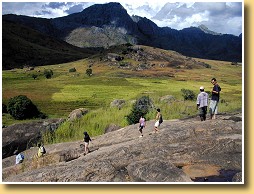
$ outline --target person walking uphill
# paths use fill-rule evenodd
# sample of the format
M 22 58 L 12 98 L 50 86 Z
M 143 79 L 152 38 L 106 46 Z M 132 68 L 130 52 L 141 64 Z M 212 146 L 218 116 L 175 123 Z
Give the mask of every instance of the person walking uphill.
M 88 154 L 89 152 L 89 146 L 88 148 L 89 144 L 89 141 L 92 141 L 88 133 L 86 131 L 83 133 L 84 135 L 85 149 L 85 154 Z
M 199 114 L 201 121 L 205 121 L 206 119 L 207 110 L 208 102 L 208 94 L 204 91 L 204 87 L 202 85 L 200 88 L 200 92 L 197 97 L 197 109 L 199 109 Z
M 158 128 L 163 121 L 162 116 L 160 112 L 160 111 L 159 107 L 157 110 L 157 114 L 155 119 L 156 121 L 154 127 L 154 133 L 158 132 L 160 130 Z
M 215 119 L 217 117 L 215 116 L 218 112 L 218 104 L 220 96 L 220 93 L 221 89 L 217 82 L 216 78 L 212 78 L 211 81 L 212 84 L 214 85 L 212 91 L 212 95 L 210 103 L 210 115 L 211 119 Z

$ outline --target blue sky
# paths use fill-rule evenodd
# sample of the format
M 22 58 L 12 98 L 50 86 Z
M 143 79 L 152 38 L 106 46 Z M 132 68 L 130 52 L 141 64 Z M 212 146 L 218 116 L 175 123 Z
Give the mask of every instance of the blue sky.
M 158 26 L 163 27 L 167 26 L 179 30 L 192 26 L 198 26 L 202 24 L 206 26 L 211 30 L 219 33 L 228 34 L 233 34 L 237 36 L 242 32 L 243 19 L 242 6 L 242 2 L 233 2 L 227 1 L 217 2 L 199 2 L 201 1 L 193 2 L 187 1 L 175 2 L 167 0 L 148 1 L 144 0 L 116 0 L 112 2 L 120 2 L 130 15 L 138 15 L 150 19 L 158 25 Z M 31 16 L 35 17 L 52 18 L 64 16 L 77 12 L 79 12 L 88 7 L 96 3 L 106 3 L 112 1 L 98 0 L 94 0 L 92 1 L 88 0 L 84 2 L 76 2 L 72 1 L 68 2 L 42 2 L 44 1 L 36 2 L 16 2 L 6 1 L 2 3 L 2 14 L 14 14 Z

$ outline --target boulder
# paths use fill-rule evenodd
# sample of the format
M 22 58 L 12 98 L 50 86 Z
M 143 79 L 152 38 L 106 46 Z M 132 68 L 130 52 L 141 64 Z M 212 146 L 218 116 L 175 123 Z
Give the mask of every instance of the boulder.
M 112 107 L 118 107 L 116 108 L 121 109 L 124 105 L 126 103 L 125 100 L 121 99 L 117 99 L 113 101 L 112 101 L 110 105 Z
M 165 95 L 167 96 L 160 97 L 160 101 L 168 103 L 171 103 L 176 100 L 174 96 L 170 95 Z
M 76 109 L 72 111 L 69 115 L 67 120 L 69 121 L 73 121 L 77 119 L 80 119 L 81 118 L 89 112 L 88 109 L 84 108 L 78 108 L 80 109 Z
M 115 124 L 110 124 L 109 126 L 105 128 L 105 133 L 109 133 L 110 132 L 115 131 L 121 128 L 121 127 Z
M 55 130 L 66 120 L 59 118 L 61 119 L 50 119 L 35 121 L 27 123 L 14 124 L 2 129 L 2 158 L 4 158 L 12 155 L 15 150 L 23 151 L 32 147 L 38 143 L 41 139 L 43 131 L 44 132 L 47 130 Z

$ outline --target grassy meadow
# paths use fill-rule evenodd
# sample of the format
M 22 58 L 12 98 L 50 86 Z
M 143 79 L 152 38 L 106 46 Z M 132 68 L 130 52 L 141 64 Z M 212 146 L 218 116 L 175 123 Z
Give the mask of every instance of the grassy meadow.
M 106 127 L 113 124 L 123 127 L 127 125 L 126 117 L 130 112 L 132 107 L 133 101 L 142 96 L 149 96 L 152 100 L 155 106 L 161 108 L 164 120 L 181 118 L 197 114 L 196 105 L 196 101 L 183 101 L 181 89 L 189 89 L 195 92 L 196 96 L 199 92 L 199 87 L 203 85 L 206 91 L 211 91 L 213 86 L 210 82 L 212 77 L 216 77 L 222 89 L 221 94 L 221 102 L 219 105 L 219 112 L 232 112 L 241 110 L 242 106 L 242 66 L 234 66 L 229 62 L 195 59 L 199 61 L 208 63 L 212 68 L 186 69 L 178 69 L 158 67 L 141 71 L 128 70 L 110 66 L 98 60 L 94 59 L 92 67 L 93 75 L 90 77 L 85 74 L 86 70 L 91 63 L 91 59 L 86 59 L 73 62 L 48 66 L 40 66 L 31 71 L 24 69 L 15 69 L 6 71 L 2 71 L 2 102 L 7 105 L 10 98 L 19 95 L 25 95 L 32 100 L 37 107 L 50 118 L 66 118 L 73 109 L 80 108 L 87 108 L 91 111 L 81 119 L 74 122 L 66 122 L 53 134 L 48 133 L 44 135 L 44 143 L 52 143 L 79 140 L 83 139 L 83 131 L 87 131 L 91 136 L 95 136 L 103 134 Z M 2 119 L 2 125 L 9 125 L 20 122 L 28 122 L 28 120 L 22 121 L 13 120 L 9 114 L 3 114 Z M 110 103 L 116 99 L 123 99 L 127 102 L 120 110 L 114 107 L 110 107 Z M 43 74 L 44 69 L 50 69 L 55 73 L 51 79 L 46 79 Z M 161 101 L 160 98 L 167 95 L 171 95 L 176 99 L 170 103 Z M 147 120 L 154 119 L 156 112 L 154 110 L 146 116 Z M 69 69 L 76 67 L 76 72 L 70 73 Z M 33 73 L 39 76 L 35 79 L 31 78 Z

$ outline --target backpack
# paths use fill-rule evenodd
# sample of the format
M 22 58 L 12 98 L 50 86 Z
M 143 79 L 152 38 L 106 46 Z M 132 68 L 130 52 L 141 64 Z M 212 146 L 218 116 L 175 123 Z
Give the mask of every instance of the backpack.
M 163 119 L 161 114 L 160 116 L 159 120 L 159 124 L 163 123 Z
M 41 148 L 41 153 L 46 154 L 46 150 L 43 145 Z
M 23 154 L 19 154 L 21 155 L 22 162 L 24 159 L 24 155 Z
M 218 84 L 218 89 L 220 93 L 221 89 L 221 88 Z

